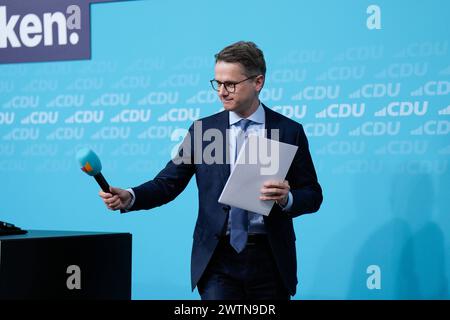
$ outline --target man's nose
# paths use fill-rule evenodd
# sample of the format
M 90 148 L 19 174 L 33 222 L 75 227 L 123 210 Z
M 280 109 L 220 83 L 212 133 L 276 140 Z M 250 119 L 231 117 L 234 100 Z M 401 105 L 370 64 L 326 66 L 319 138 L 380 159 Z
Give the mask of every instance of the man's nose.
M 219 85 L 218 92 L 219 96 L 226 96 L 230 93 L 225 89 L 225 85 L 224 84 L 220 84 L 222 85 Z

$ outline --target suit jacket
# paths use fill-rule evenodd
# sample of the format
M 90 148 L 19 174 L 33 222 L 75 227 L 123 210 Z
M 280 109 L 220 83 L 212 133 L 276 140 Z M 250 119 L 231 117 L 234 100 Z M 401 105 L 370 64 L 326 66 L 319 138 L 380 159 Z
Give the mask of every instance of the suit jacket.
M 220 237 L 225 231 L 230 207 L 219 203 L 218 200 L 230 173 L 229 162 L 207 164 L 203 161 L 195 161 L 194 156 L 202 153 L 205 148 L 212 141 L 202 141 L 196 145 L 196 141 L 202 140 L 195 131 L 194 123 L 190 128 L 179 152 L 178 156 L 184 159 L 186 163 L 176 164 L 171 160 L 161 172 L 152 180 L 132 189 L 137 199 L 130 210 L 150 209 L 167 203 L 177 197 L 185 188 L 194 174 L 198 188 L 199 210 L 193 237 L 193 243 L 191 259 L 191 279 L 192 291 L 196 287 L 218 243 Z M 289 211 L 283 212 L 279 206 L 275 204 L 268 216 L 264 216 L 264 221 L 268 237 L 276 263 L 286 287 L 291 295 L 295 295 L 297 282 L 297 266 L 294 228 L 292 219 L 300 215 L 317 211 L 322 203 L 322 190 L 319 184 L 309 150 L 308 143 L 302 125 L 264 106 L 268 139 L 272 129 L 279 129 L 279 141 L 295 145 L 299 147 L 287 175 L 293 197 L 293 203 Z M 201 124 L 203 132 L 209 129 L 218 129 L 225 137 L 229 124 L 229 115 L 227 110 L 199 120 L 197 126 Z M 223 143 L 223 155 L 228 154 L 228 145 Z

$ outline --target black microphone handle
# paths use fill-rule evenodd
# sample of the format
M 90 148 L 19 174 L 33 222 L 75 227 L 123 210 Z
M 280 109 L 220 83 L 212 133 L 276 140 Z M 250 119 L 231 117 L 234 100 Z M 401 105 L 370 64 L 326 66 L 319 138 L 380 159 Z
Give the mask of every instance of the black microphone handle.
M 110 190 L 108 182 L 105 179 L 101 172 L 97 173 L 99 174 L 94 175 L 94 177 L 97 182 L 101 188 L 105 193 L 110 193 Z

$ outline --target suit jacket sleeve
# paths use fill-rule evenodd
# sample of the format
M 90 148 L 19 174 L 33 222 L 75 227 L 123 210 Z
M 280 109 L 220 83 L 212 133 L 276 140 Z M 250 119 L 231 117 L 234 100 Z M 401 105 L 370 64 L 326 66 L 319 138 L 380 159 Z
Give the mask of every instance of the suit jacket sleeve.
M 291 187 L 291 191 L 293 198 L 293 203 L 291 207 L 287 212 L 292 218 L 302 214 L 315 212 L 319 209 L 323 199 L 321 186 L 319 185 L 316 173 L 309 149 L 309 144 L 302 125 L 299 124 L 297 132 L 296 143 L 298 148 L 292 164 L 288 172 L 287 177 Z
M 194 148 L 193 143 L 193 125 L 191 126 L 188 133 L 182 143 L 175 158 L 169 161 L 163 170 L 160 171 L 154 179 L 140 185 L 136 187 L 132 188 L 135 194 L 135 202 L 129 211 L 147 209 L 149 209 L 166 204 L 176 198 L 185 188 L 195 172 L 195 166 L 193 161 L 194 157 L 193 152 Z

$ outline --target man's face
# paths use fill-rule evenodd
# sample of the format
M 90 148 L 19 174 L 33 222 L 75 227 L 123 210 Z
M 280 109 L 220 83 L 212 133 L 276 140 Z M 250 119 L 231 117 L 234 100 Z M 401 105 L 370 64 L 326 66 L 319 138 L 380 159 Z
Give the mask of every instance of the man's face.
M 251 109 L 251 112 L 255 111 L 259 103 L 258 95 L 263 86 L 264 78 L 262 75 L 258 75 L 258 77 L 252 78 L 235 85 L 235 90 L 233 93 L 226 90 L 224 84 L 219 87 L 218 95 L 223 104 L 224 110 L 233 111 L 245 117 L 249 115 L 248 113 Z M 218 61 L 215 66 L 215 80 L 221 83 L 237 83 L 253 75 L 247 75 L 243 66 L 239 63 L 231 63 L 220 61 Z

